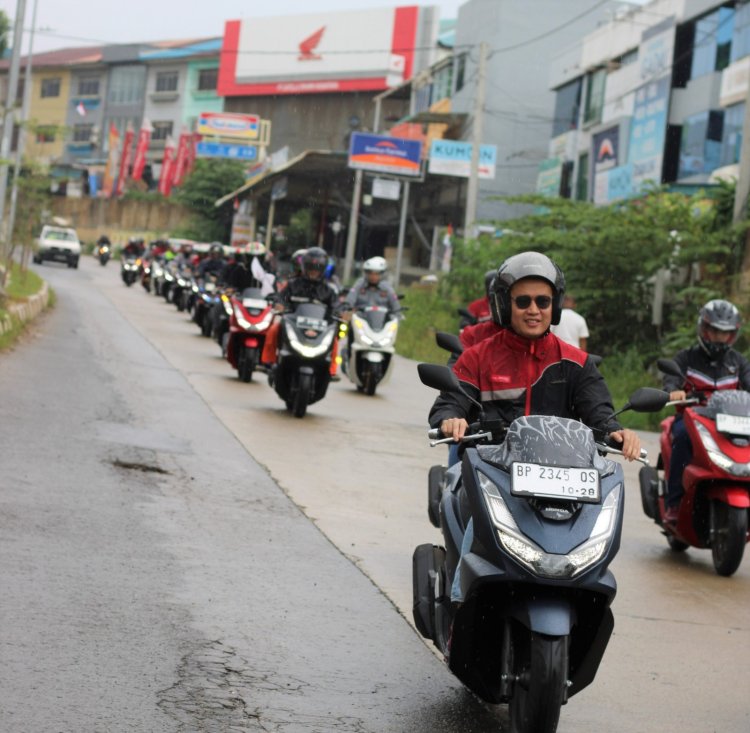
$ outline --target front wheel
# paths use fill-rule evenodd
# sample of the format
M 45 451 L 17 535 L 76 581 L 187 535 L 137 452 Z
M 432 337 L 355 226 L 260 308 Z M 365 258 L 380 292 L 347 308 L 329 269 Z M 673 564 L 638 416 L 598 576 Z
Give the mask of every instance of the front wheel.
M 551 637 L 527 631 L 528 636 L 520 643 L 516 640 L 513 651 L 514 662 L 513 667 L 517 679 L 510 707 L 511 729 L 513 733 L 556 733 L 561 707 L 564 701 L 567 682 L 568 654 L 568 637 Z
M 738 568 L 742 559 L 747 538 L 748 522 L 748 509 L 730 506 L 720 501 L 711 501 L 710 524 L 712 557 L 715 569 L 718 574 L 724 576 L 731 576 Z
M 292 411 L 295 417 L 300 418 L 304 417 L 309 401 L 312 388 L 312 380 L 310 374 L 303 374 L 298 377 L 296 393 L 294 394 Z
M 246 383 L 251 381 L 257 358 L 257 349 L 250 347 L 244 347 L 243 351 L 240 353 L 238 367 L 238 376 L 241 381 Z

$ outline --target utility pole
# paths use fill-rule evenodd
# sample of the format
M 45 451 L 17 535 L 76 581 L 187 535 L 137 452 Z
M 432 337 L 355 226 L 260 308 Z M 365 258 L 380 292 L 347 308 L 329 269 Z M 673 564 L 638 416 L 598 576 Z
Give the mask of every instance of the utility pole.
M 14 116 L 14 110 L 16 102 L 21 52 L 26 0 L 17 0 L 12 53 L 8 79 L 7 99 L 3 117 L 3 123 L 2 138 L 0 142 L 0 242 L 2 242 L 2 256 L 0 264 L 4 264 L 7 257 L 7 250 L 6 243 L 10 237 L 10 233 L 4 234 L 7 230 L 7 222 L 5 218 L 5 201 L 7 189 L 8 169 L 8 162 L 12 139 Z M 0 279 L 0 288 L 5 285 L 5 274 Z
M 15 158 L 14 173 L 10 201 L 10 208 L 6 233 L 6 251 L 11 254 L 13 247 L 12 238 L 15 224 L 18 190 L 18 182 L 24 151 L 26 136 L 28 132 L 25 126 L 30 117 L 30 112 L 32 85 L 32 65 L 33 43 L 36 19 L 38 0 L 34 0 L 25 74 L 24 93 L 21 116 L 21 122 Z M 22 259 L 22 267 L 26 267 L 26 258 L 25 255 Z
M 472 126 L 472 152 L 470 174 L 468 181 L 465 211 L 464 238 L 468 239 L 473 235 L 476 219 L 478 191 L 478 170 L 480 150 L 482 139 L 483 113 L 484 114 L 487 49 L 486 41 L 479 44 L 479 53 L 476 94 L 475 92 Z
M 748 79 L 748 86 L 746 94 L 742 136 L 742 144 L 740 155 L 738 179 L 736 185 L 733 215 L 733 223 L 737 224 L 747 216 L 747 203 L 750 192 L 750 79 Z M 738 288 L 740 292 L 747 292 L 747 288 L 750 283 L 750 230 L 745 233 L 745 242 L 744 253 L 740 275 L 740 282 Z

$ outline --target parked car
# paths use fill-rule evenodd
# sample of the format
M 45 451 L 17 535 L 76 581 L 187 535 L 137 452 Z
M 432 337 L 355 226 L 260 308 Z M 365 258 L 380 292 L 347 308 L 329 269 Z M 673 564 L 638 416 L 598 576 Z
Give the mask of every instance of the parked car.
M 46 260 L 65 262 L 71 268 L 77 268 L 81 252 L 81 244 L 75 229 L 64 227 L 45 225 L 42 230 L 38 240 L 37 248 L 33 257 L 35 263 L 40 264 Z

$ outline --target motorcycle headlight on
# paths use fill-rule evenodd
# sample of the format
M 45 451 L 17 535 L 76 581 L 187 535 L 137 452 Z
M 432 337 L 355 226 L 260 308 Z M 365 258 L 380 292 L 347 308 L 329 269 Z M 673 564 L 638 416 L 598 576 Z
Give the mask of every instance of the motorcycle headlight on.
M 388 322 L 382 332 L 375 334 L 364 320 L 355 316 L 351 319 L 358 332 L 358 339 L 367 346 L 373 346 L 379 348 L 386 348 L 392 346 L 394 343 L 398 329 L 398 320 L 393 320 Z
M 750 464 L 744 463 L 738 463 L 734 461 L 722 451 L 708 429 L 696 420 L 695 425 L 703 446 L 710 460 L 717 466 L 726 472 L 739 477 L 745 477 L 750 476 Z
M 566 555 L 548 553 L 541 549 L 521 532 L 495 484 L 481 472 L 477 472 L 478 481 L 500 542 L 506 552 L 537 575 L 552 578 L 570 578 L 576 576 L 601 559 L 609 546 L 617 525 L 617 514 L 622 492 L 622 484 L 618 484 L 605 498 L 589 539 Z
M 304 344 L 299 340 L 293 327 L 288 322 L 284 324 L 287 338 L 291 346 L 300 354 L 306 358 L 315 358 L 326 353 L 332 344 L 335 333 L 335 329 L 330 329 L 324 336 L 319 344 L 312 345 Z

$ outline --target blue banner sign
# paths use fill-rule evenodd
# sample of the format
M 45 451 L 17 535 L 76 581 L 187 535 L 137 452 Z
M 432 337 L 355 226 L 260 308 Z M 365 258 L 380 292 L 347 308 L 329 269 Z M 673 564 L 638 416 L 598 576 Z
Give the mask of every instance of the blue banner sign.
M 422 145 L 421 141 L 368 134 L 354 132 L 351 137 L 348 167 L 407 176 L 419 176 L 421 172 L 421 155 Z
M 224 143 L 218 143 L 205 141 L 201 141 L 197 143 L 196 152 L 199 157 L 216 157 L 252 161 L 257 160 L 258 150 L 256 146 L 237 145 Z

